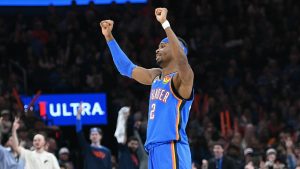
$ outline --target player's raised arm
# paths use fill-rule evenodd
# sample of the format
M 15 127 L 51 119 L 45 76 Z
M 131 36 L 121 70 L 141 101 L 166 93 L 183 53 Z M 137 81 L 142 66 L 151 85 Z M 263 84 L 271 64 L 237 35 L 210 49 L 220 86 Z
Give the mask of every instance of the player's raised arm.
M 126 77 L 132 78 L 141 83 L 147 85 L 151 85 L 152 82 L 155 77 L 161 72 L 160 69 L 155 68 L 151 69 L 146 69 L 142 67 L 140 67 L 131 62 L 131 61 L 122 50 L 114 38 L 112 34 L 112 31 L 114 23 L 112 20 L 104 20 L 100 22 L 100 26 L 103 34 L 106 40 L 113 58 L 114 63 L 118 70 L 123 76 L 128 76 Z
M 174 77 L 174 85 L 178 92 L 182 97 L 186 99 L 190 98 L 190 97 L 192 91 L 194 76 L 194 74 L 188 62 L 187 56 L 187 49 L 184 45 L 183 42 L 180 42 L 170 26 L 170 24 L 167 19 L 167 15 L 168 11 L 166 8 L 156 8 L 155 10 L 155 14 L 156 18 L 162 25 L 167 35 L 167 39 L 168 43 L 169 44 L 171 49 L 171 53 L 175 61 L 175 62 L 177 69 L 178 74 Z

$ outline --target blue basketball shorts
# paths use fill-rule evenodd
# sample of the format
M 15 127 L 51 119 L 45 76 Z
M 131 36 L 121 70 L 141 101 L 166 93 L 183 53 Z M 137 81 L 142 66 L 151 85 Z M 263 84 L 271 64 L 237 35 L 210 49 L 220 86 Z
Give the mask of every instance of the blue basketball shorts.
M 189 146 L 190 145 L 177 142 L 170 142 L 172 143 L 167 143 L 158 145 L 151 148 L 149 151 L 148 169 L 190 169 L 192 168 L 191 163 L 191 155 Z

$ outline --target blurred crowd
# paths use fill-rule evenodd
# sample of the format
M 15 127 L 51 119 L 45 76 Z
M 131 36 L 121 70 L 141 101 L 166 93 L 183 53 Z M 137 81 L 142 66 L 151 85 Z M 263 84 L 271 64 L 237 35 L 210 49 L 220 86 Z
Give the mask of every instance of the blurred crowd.
M 194 86 L 195 98 L 191 111 L 187 132 L 189 137 L 194 169 L 199 168 L 218 168 L 218 158 L 223 157 L 229 167 L 220 167 L 224 169 L 260 168 L 265 169 L 296 169 L 300 168 L 300 30 L 300 0 L 233 0 L 229 1 L 213 0 L 162 1 L 150 0 L 147 4 L 129 4 L 119 5 L 115 4 L 100 6 L 92 2 L 87 6 L 77 6 L 75 1 L 68 7 L 48 6 L 42 14 L 33 12 L 10 14 L 0 14 L 0 109 L 2 120 L 2 146 L 6 144 L 16 115 L 21 116 L 20 125 L 18 132 L 19 141 L 22 146 L 29 149 L 33 146 L 32 139 L 36 132 L 43 132 L 47 137 L 47 151 L 54 154 L 61 161 L 65 159 L 71 160 L 73 168 L 81 168 L 83 163 L 78 146 L 72 141 L 76 136 L 74 127 L 67 128 L 45 125 L 43 120 L 37 116 L 36 110 L 24 111 L 18 104 L 12 91 L 16 90 L 21 94 L 31 95 L 40 90 L 44 93 L 61 93 L 104 92 L 108 94 L 109 125 L 103 127 L 103 144 L 111 150 L 113 167 L 117 168 L 120 150 L 114 137 L 119 109 L 124 106 L 131 106 L 131 112 L 127 124 L 128 136 L 133 135 L 137 129 L 143 143 L 145 138 L 148 105 L 149 87 L 140 85 L 134 81 L 121 76 L 115 68 L 105 41 L 100 32 L 99 21 L 108 18 L 115 21 L 113 32 L 117 41 L 134 63 L 148 68 L 155 67 L 155 52 L 161 39 L 165 37 L 164 31 L 154 17 L 154 7 L 163 6 L 169 9 L 168 19 L 174 31 L 189 44 L 189 62 L 194 70 L 195 78 Z M 130 158 L 137 165 L 137 158 Z M 26 72 L 25 79 L 22 70 Z

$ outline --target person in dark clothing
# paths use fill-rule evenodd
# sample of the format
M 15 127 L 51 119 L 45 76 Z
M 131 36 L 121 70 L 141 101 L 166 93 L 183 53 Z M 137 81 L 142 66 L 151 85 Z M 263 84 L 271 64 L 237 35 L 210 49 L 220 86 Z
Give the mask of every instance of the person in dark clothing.
M 127 145 L 121 144 L 119 144 L 119 153 L 118 157 L 119 161 L 119 169 L 139 169 L 139 165 L 140 163 L 139 159 L 137 155 L 137 151 L 136 151 L 139 145 L 138 140 L 136 137 L 133 136 L 128 139 Z
M 254 155 L 254 150 L 251 148 L 246 148 L 244 151 L 244 159 L 241 166 L 240 165 L 239 169 L 244 169 L 247 164 L 252 163 L 253 163 Z
M 230 159 L 234 159 L 234 161 L 233 161 L 235 166 L 238 168 L 243 167 L 241 166 L 246 166 L 243 163 L 243 156 L 241 156 L 241 148 L 238 146 L 232 143 L 230 143 L 226 149 L 226 156 L 232 158 Z
M 214 144 L 213 149 L 214 157 L 211 159 L 209 161 L 208 169 L 237 169 L 237 168 L 234 163 L 234 162 L 231 158 L 224 155 L 224 147 L 222 143 L 220 142 L 216 142 L 218 143 Z
M 111 157 L 111 153 L 109 149 L 101 145 L 102 134 L 102 130 L 100 128 L 96 128 L 96 127 L 90 129 L 90 135 L 91 145 L 90 143 L 89 145 L 84 136 L 84 134 L 82 130 L 81 115 L 82 110 L 82 106 L 81 104 L 78 110 L 76 119 L 76 132 L 78 140 L 82 153 L 84 157 L 84 169 L 110 169 L 112 168 Z
M 139 141 L 137 137 L 133 136 L 129 137 L 127 141 L 126 137 L 126 125 L 128 117 L 130 112 L 130 108 L 128 107 L 124 107 L 120 109 L 118 117 L 116 130 L 115 133 L 115 137 L 116 137 L 119 144 L 118 158 L 119 168 L 120 169 L 139 169 L 140 165 L 140 159 L 137 152 L 141 147 L 139 144 Z

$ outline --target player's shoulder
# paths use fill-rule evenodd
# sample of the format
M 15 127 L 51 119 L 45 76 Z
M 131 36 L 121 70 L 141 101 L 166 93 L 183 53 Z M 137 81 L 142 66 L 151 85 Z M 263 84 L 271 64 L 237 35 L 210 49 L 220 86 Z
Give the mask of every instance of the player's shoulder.
M 151 72 L 152 79 L 152 83 L 156 78 L 159 78 L 162 73 L 162 69 L 158 68 L 153 68 L 149 69 Z
M 162 73 L 162 69 L 160 68 L 150 68 L 152 69 L 148 69 L 156 76 L 160 75 Z

